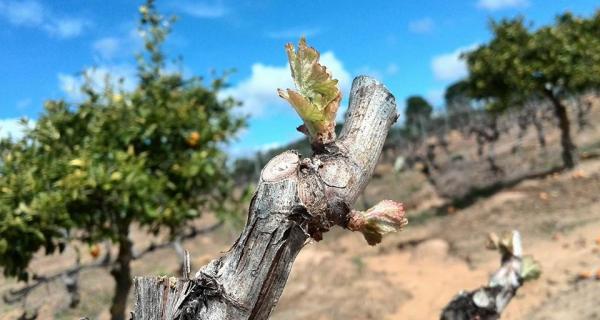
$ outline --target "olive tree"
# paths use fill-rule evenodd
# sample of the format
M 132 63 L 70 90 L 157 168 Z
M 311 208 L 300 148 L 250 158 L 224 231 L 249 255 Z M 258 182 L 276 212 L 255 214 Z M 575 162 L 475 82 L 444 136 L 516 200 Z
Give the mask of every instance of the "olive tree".
M 83 100 L 73 103 L 63 100 L 48 101 L 34 127 L 19 141 L 3 140 L 0 144 L 0 263 L 6 276 L 16 276 L 23 281 L 28 279 L 27 266 L 36 252 L 43 248 L 48 254 L 75 239 L 93 243 L 108 239 L 118 244 L 118 255 L 111 271 L 117 285 L 110 310 L 112 319 L 124 319 L 127 299 L 132 284 L 131 263 L 133 257 L 130 230 L 134 223 L 153 233 L 165 228 L 175 234 L 203 212 L 226 213 L 226 201 L 232 190 L 224 147 L 244 124 L 244 119 L 229 112 L 238 104 L 233 99 L 217 99 L 217 93 L 223 85 L 223 78 L 206 85 L 197 77 L 185 78 L 180 73 L 167 71 L 166 59 L 161 47 L 174 20 L 160 15 L 151 0 L 140 8 L 140 29 L 146 50 L 137 56 L 137 86 L 131 91 L 123 91 L 118 83 L 108 80 L 100 90 L 89 78 L 82 87 Z
M 571 135 L 569 116 L 565 100 L 571 96 L 579 94 L 590 88 L 597 88 L 600 84 L 600 12 L 588 19 L 577 17 L 569 13 L 559 16 L 554 24 L 533 30 L 522 18 L 492 22 L 493 39 L 465 55 L 468 66 L 470 87 L 475 98 L 485 100 L 492 109 L 503 110 L 513 107 L 522 106 L 524 102 L 533 98 L 546 99 L 551 102 L 561 133 L 562 159 L 565 167 L 572 168 L 577 162 L 576 146 Z

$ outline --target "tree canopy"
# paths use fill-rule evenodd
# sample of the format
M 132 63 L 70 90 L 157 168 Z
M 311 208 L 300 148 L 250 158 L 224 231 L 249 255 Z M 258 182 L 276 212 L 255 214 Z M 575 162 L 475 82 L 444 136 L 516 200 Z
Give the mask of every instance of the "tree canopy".
M 152 0 L 140 8 L 140 29 L 145 45 L 145 52 L 137 56 L 138 75 L 137 86 L 131 91 L 122 90 L 119 80 L 108 78 L 100 89 L 88 75 L 81 89 L 83 97 L 80 101 L 52 100 L 45 103 L 44 112 L 22 139 L 15 141 L 4 139 L 0 143 L 0 263 L 6 276 L 16 276 L 20 279 L 28 279 L 27 267 L 34 253 L 43 247 L 48 254 L 62 247 L 72 238 L 92 243 L 107 239 L 117 242 L 122 253 L 132 246 L 127 239 L 130 225 L 134 222 L 152 232 L 165 228 L 175 233 L 203 212 L 226 213 L 226 200 L 232 191 L 230 175 L 223 148 L 245 123 L 245 119 L 230 112 L 238 103 L 232 99 L 219 99 L 217 95 L 225 80 L 218 78 L 208 85 L 199 77 L 186 78 L 179 72 L 168 71 L 166 59 L 161 48 L 174 20 L 163 17 L 155 9 Z
M 600 87 L 600 11 L 590 18 L 581 18 L 568 13 L 558 16 L 554 24 L 535 29 L 522 18 L 492 22 L 493 39 L 465 55 L 469 71 L 468 83 L 473 97 L 485 101 L 489 109 L 499 111 L 512 107 L 520 107 L 529 99 L 547 99 L 553 104 L 562 134 L 561 141 L 563 148 L 563 159 L 567 167 L 572 167 L 576 161 L 575 146 L 570 135 L 568 115 L 563 100 L 573 95 L 579 94 L 588 89 Z
M 411 96 L 406 99 L 405 116 L 405 126 L 407 130 L 409 137 L 412 139 L 418 136 L 422 136 L 427 129 L 426 127 L 431 118 L 433 108 L 426 99 L 420 96 Z
M 568 13 L 557 17 L 555 24 L 532 30 L 522 18 L 492 22 L 493 40 L 466 54 L 469 70 L 469 77 L 475 98 L 494 99 L 498 106 L 504 108 L 535 95 L 544 95 L 549 93 L 561 97 L 580 92 L 591 87 L 597 87 L 600 83 L 600 75 L 597 71 L 600 67 L 600 13 L 589 19 L 581 18 Z
M 470 110 L 471 108 L 472 99 L 471 95 L 468 81 L 464 80 L 460 80 L 453 83 L 446 88 L 444 95 L 444 99 L 447 110 L 449 114 L 465 112 Z

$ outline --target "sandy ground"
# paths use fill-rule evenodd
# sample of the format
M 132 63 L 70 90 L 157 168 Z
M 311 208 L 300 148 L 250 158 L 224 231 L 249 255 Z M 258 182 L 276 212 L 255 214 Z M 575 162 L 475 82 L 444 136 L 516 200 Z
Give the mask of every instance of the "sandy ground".
M 340 232 L 332 236 L 337 239 L 314 244 L 302 251 L 294 267 L 291 278 L 273 318 L 284 319 L 436 319 L 444 306 L 461 289 L 471 290 L 486 283 L 488 277 L 499 265 L 499 254 L 484 249 L 485 236 L 490 231 L 500 232 L 515 229 L 522 231 L 525 253 L 533 255 L 543 266 L 542 278 L 524 285 L 503 315 L 503 319 L 600 319 L 600 307 L 597 303 L 600 290 L 600 280 L 589 279 L 579 280 L 579 273 L 593 273 L 600 270 L 600 189 L 600 162 L 586 162 L 576 170 L 537 180 L 527 181 L 446 217 L 434 218 L 425 224 L 414 226 L 409 225 L 403 233 L 386 238 L 380 247 L 367 247 L 359 235 Z
M 392 174 L 390 164 L 379 165 L 378 173 L 356 205 L 359 209 L 384 198 L 406 201 L 409 215 L 409 224 L 403 232 L 386 237 L 381 245 L 369 247 L 361 235 L 338 229 L 330 231 L 321 242 L 308 244 L 297 258 L 287 285 L 272 318 L 281 320 L 320 319 L 437 319 L 442 308 L 461 290 L 471 290 L 485 284 L 489 276 L 499 265 L 498 253 L 483 249 L 487 233 L 520 230 L 525 253 L 533 255 L 541 264 L 543 273 L 540 279 L 524 285 L 503 315 L 502 319 L 600 319 L 600 281 L 593 278 L 581 279 L 580 274 L 593 274 L 600 271 L 600 159 L 585 160 L 576 169 L 532 180 L 527 180 L 474 203 L 466 208 L 454 210 L 443 216 L 432 214 L 432 209 L 443 203 L 419 173 L 411 170 L 400 175 Z M 113 281 L 105 269 L 95 269 L 81 272 L 81 302 L 77 308 L 69 310 L 64 287 L 60 282 L 41 287 L 30 296 L 25 306 L 29 309 L 39 308 L 39 319 L 79 319 L 82 315 L 94 319 L 108 319 L 108 309 L 112 295 Z M 194 267 L 199 267 L 229 248 L 240 231 L 226 227 L 216 233 L 186 241 L 184 245 L 192 254 Z M 172 250 L 161 250 L 133 263 L 133 275 L 177 275 L 177 257 Z M 33 260 L 31 269 L 42 274 L 51 274 L 74 264 L 74 252 L 70 248 L 64 255 L 39 256 Z M 17 319 L 22 313 L 22 305 L 0 302 L 0 320 Z M 139 231 L 133 234 L 137 249 L 147 246 L 152 239 Z M 599 128 L 595 133 L 579 139 L 580 146 L 598 144 L 600 132 Z M 0 278 L 0 294 L 21 286 L 12 280 Z M 84 263 L 93 259 L 82 246 Z M 199 226 L 214 223 L 209 219 L 198 221 Z

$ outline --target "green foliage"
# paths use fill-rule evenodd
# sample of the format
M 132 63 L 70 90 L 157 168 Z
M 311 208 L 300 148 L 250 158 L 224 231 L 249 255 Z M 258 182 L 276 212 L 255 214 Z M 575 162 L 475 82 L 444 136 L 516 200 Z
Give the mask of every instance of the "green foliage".
M 409 96 L 406 101 L 405 115 L 406 119 L 406 127 L 411 138 L 412 139 L 420 135 L 423 135 L 427 128 L 432 114 L 433 108 L 423 97 L 419 96 Z
M 525 100 L 534 97 L 547 97 L 551 95 L 560 99 L 570 95 L 579 93 L 586 89 L 600 86 L 600 12 L 588 19 L 576 17 L 569 13 L 557 17 L 555 24 L 534 30 L 528 27 L 523 18 L 492 22 L 493 39 L 488 43 L 465 55 L 469 70 L 469 82 L 474 98 L 489 100 L 491 108 L 501 110 L 521 103 Z
M 456 114 L 470 111 L 471 109 L 472 100 L 468 81 L 464 80 L 460 80 L 448 86 L 445 91 L 444 98 L 448 114 Z
M 546 99 L 552 103 L 561 133 L 562 158 L 565 167 L 570 168 L 574 167 L 577 161 L 576 147 L 571 136 L 568 112 L 564 102 L 565 99 L 582 93 L 586 90 L 600 88 L 600 10 L 594 16 L 588 19 L 576 17 L 569 13 L 558 16 L 554 24 L 533 30 L 527 26 L 522 18 L 492 22 L 493 40 L 466 55 L 469 72 L 469 84 L 474 98 L 484 101 L 490 111 L 500 112 L 512 107 L 524 106 L 524 101 Z
M 293 44 L 286 44 L 286 50 L 290 65 L 292 77 L 298 91 L 278 89 L 279 95 L 289 102 L 303 120 L 305 128 L 313 143 L 321 144 L 332 142 L 335 138 L 335 118 L 341 99 L 341 92 L 338 86 L 338 80 L 334 79 L 324 66 L 319 63 L 319 52 L 307 45 L 305 38 L 302 38 L 299 43 L 297 53 L 294 49 Z
M 409 96 L 406 101 L 406 107 L 405 111 L 406 121 L 409 123 L 417 122 L 419 119 L 430 120 L 433 108 L 423 97 L 419 96 Z
M 73 237 L 91 242 L 123 238 L 132 222 L 156 232 L 163 227 L 174 232 L 205 211 L 225 215 L 232 186 L 223 147 L 244 124 L 244 119 L 234 116 L 229 112 L 238 104 L 231 99 L 220 101 L 216 94 L 223 85 L 223 79 L 217 79 L 208 87 L 198 78 L 185 78 L 179 73 L 167 71 L 161 46 L 169 32 L 173 20 L 159 16 L 150 0 L 148 5 L 141 7 L 140 30 L 144 37 L 145 53 L 138 56 L 138 85 L 132 92 L 125 92 L 108 79 L 103 90 L 96 89 L 88 78 L 81 89 L 84 96 L 82 102 L 72 103 L 62 100 L 46 102 L 44 111 L 33 128 L 19 141 L 1 140 L 0 146 L 0 263 L 6 275 L 27 279 L 26 268 L 34 253 L 43 248 L 50 253 Z

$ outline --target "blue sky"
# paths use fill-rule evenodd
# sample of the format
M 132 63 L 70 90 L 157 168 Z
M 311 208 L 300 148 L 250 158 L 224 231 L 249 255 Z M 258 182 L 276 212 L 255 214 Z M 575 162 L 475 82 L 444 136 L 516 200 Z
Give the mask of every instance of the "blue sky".
M 306 34 L 309 43 L 321 51 L 323 61 L 340 81 L 346 97 L 352 78 L 360 74 L 368 74 L 384 82 L 395 95 L 401 108 L 405 97 L 419 93 L 439 107 L 445 86 L 465 75 L 464 65 L 458 58 L 459 52 L 489 39 L 488 23 L 490 18 L 513 17 L 521 13 L 537 25 L 551 22 L 555 15 L 568 10 L 581 15 L 589 15 L 600 6 L 596 0 L 478 0 L 456 1 L 440 0 L 398 1 L 380 0 L 351 2 L 347 1 L 225 0 L 192 1 L 188 0 L 172 1 L 157 0 L 161 11 L 180 17 L 166 46 L 168 54 L 184 56 L 183 70 L 189 74 L 210 76 L 212 70 L 219 72 L 234 68 L 238 70 L 230 77 L 231 87 L 222 94 L 233 95 L 245 103 L 240 111 L 251 115 L 249 126 L 228 149 L 236 156 L 284 143 L 300 137 L 294 128 L 301 123 L 290 107 L 277 97 L 275 88 L 291 86 L 283 45 Z M 106 72 L 127 78 L 126 86 L 134 86 L 135 67 L 133 55 L 141 46 L 136 34 L 137 8 L 143 1 L 85 0 L 0 0 L 0 134 L 19 134 L 14 122 L 20 117 L 37 118 L 46 99 L 57 98 L 77 99 L 76 88 L 81 82 L 76 73 L 96 66 L 95 76 L 100 80 Z

